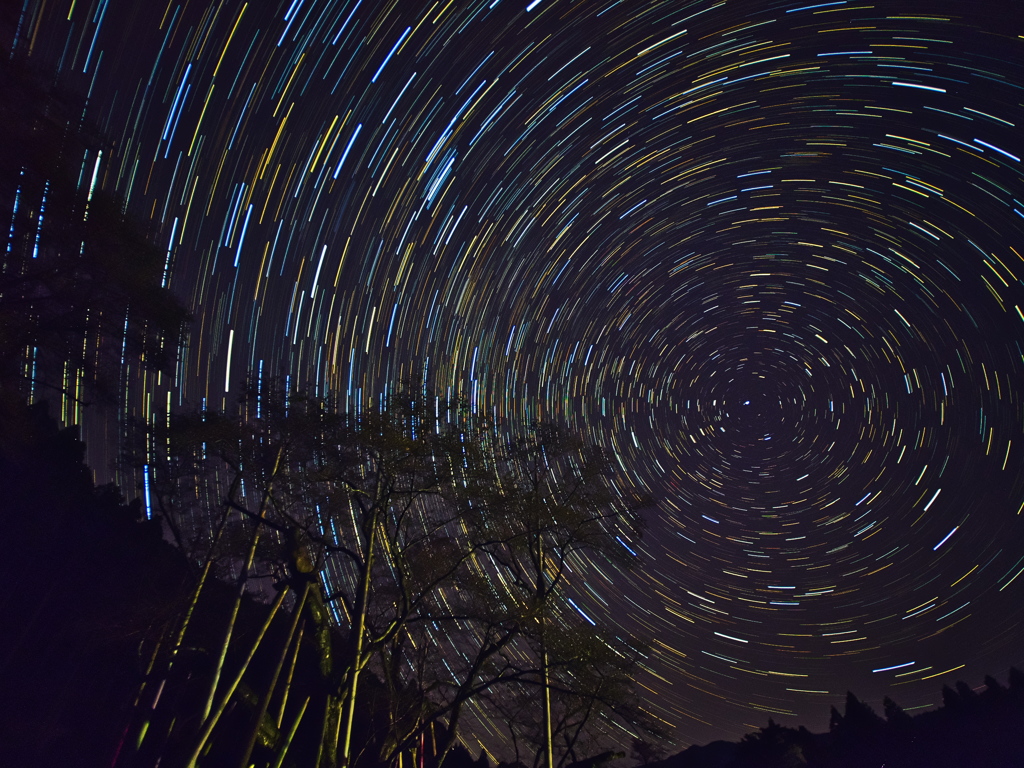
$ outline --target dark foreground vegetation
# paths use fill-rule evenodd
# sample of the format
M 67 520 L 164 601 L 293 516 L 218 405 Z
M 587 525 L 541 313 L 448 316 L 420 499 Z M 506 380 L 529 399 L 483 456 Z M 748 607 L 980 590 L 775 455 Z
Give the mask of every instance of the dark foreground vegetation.
M 183 552 L 166 540 L 157 521 L 146 521 L 140 503 L 124 504 L 114 487 L 94 487 L 75 430 L 59 430 L 42 405 L 26 409 L 6 409 L 0 449 L 0 576 L 5 586 L 0 612 L 0 764 L 15 766 L 153 765 L 184 764 L 174 739 L 196 735 L 213 662 L 207 649 L 219 647 L 238 585 L 221 578 L 212 579 L 195 607 L 187 642 L 179 643 L 179 671 L 167 670 L 169 627 L 178 627 L 195 594 L 196 572 Z M 830 732 L 818 734 L 772 723 L 736 743 L 714 742 L 654 763 L 650 749 L 640 743 L 632 756 L 659 768 L 899 768 L 938 767 L 1007 768 L 1024 765 L 1024 673 L 1011 669 L 1006 686 L 989 676 L 977 690 L 963 683 L 943 688 L 943 707 L 911 717 L 887 698 L 882 717 L 850 693 L 843 712 L 833 710 Z M 244 747 L 256 735 L 249 761 L 258 765 L 316 765 L 323 726 L 322 711 L 311 729 L 294 728 L 297 713 L 310 711 L 309 700 L 326 698 L 329 682 L 320 669 L 316 623 L 309 614 L 301 655 L 294 648 L 296 601 L 273 621 L 228 705 L 199 765 L 237 765 Z M 378 671 L 367 668 L 354 717 L 353 764 L 437 766 L 445 736 L 442 717 L 381 763 L 381 747 L 394 736 L 396 693 Z M 226 659 L 224 677 L 234 677 L 273 607 L 248 596 L 240 605 L 235 633 L 239 640 Z M 461 746 L 452 746 L 445 763 L 451 768 L 488 765 Z M 261 707 L 260 695 L 276 672 L 280 682 L 268 707 Z M 557 751 L 563 764 L 596 762 Z M 279 763 L 280 746 L 293 730 L 291 749 Z M 282 648 L 288 649 L 283 675 L 279 667 Z M 623 755 L 605 752 L 596 756 L 608 759 Z
M 629 555 L 617 541 L 626 512 L 597 485 L 581 458 L 572 441 L 552 428 L 532 430 L 516 447 L 517 455 L 481 451 L 481 443 L 428 430 L 414 415 L 369 414 L 352 423 L 324 410 L 322 400 L 263 396 L 259 419 L 201 414 L 172 419 L 170 430 L 143 430 L 144 449 L 159 437 L 167 462 L 147 466 L 153 520 L 138 501 L 125 505 L 114 487 L 94 488 L 75 430 L 59 430 L 44 406 L 7 407 L 0 438 L 0 575 L 6 585 L 0 628 L 0 765 L 464 766 L 473 762 L 464 745 L 481 728 L 481 716 L 506 737 L 503 752 L 524 764 L 567 765 L 609 749 L 608 723 L 650 735 L 632 692 L 631 674 L 641 650 L 567 613 L 568 562 L 587 553 L 628 566 Z M 462 461 L 459 485 L 435 460 Z M 485 466 L 488 484 L 464 469 Z M 562 478 L 559 487 L 548 487 L 552 472 Z
M 1024 765 L 1024 673 L 1011 668 L 1007 687 L 988 675 L 980 692 L 963 682 L 942 688 L 943 706 L 911 717 L 888 696 L 884 701 L 884 719 L 852 693 L 848 693 L 843 714 L 833 706 L 829 732 L 815 735 L 806 729 L 781 726 L 770 720 L 768 725 L 736 742 L 717 741 L 705 746 L 694 746 L 666 760 L 647 764 L 652 768 L 1016 768 Z
M 81 765 L 457 766 L 472 762 L 464 745 L 481 733 L 507 757 L 525 765 L 566 766 L 614 747 L 610 724 L 643 737 L 657 734 L 640 711 L 631 680 L 643 646 L 605 631 L 574 609 L 569 572 L 594 556 L 610 567 L 628 567 L 635 557 L 622 539 L 639 534 L 639 518 L 603 482 L 601 458 L 555 427 L 533 425 L 518 439 L 494 440 L 488 424 L 473 433 L 466 419 L 425 414 L 411 395 L 398 398 L 393 410 L 340 416 L 322 400 L 282 390 L 257 389 L 239 403 L 237 412 L 185 414 L 139 428 L 139 447 L 149 511 L 138 501 L 125 505 L 114 487 L 94 488 L 75 429 L 59 430 L 43 404 L 26 408 L 5 400 L 0 440 L 0 574 L 8 586 L 0 626 L 0 764 L 49 765 Z

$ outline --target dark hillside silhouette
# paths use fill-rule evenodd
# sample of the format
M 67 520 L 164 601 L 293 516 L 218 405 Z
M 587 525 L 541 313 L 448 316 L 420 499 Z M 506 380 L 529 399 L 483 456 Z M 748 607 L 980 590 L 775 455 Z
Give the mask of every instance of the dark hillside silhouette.
M 162 539 L 159 525 L 143 520 L 139 503 L 125 504 L 115 487 L 94 487 L 89 469 L 82 462 L 84 448 L 74 429 L 60 430 L 42 405 L 20 410 L 8 407 L 0 422 L 0 579 L 5 586 L 0 611 L 0 764 L 12 766 L 68 765 L 69 755 L 82 755 L 81 765 L 96 764 L 110 752 L 141 675 L 138 652 L 175 610 L 188 576 L 183 558 Z
M 1011 668 L 1007 688 L 988 675 L 985 679 L 985 688 L 980 693 L 962 681 L 942 688 L 943 706 L 911 717 L 889 696 L 884 701 L 884 720 L 867 704 L 848 691 L 843 713 L 833 706 L 829 733 L 814 734 L 804 729 L 781 726 L 772 721 L 755 733 L 747 734 L 739 743 L 715 742 L 706 746 L 695 746 L 653 765 L 659 768 L 894 768 L 1012 768 L 1024 765 L 1024 673 Z

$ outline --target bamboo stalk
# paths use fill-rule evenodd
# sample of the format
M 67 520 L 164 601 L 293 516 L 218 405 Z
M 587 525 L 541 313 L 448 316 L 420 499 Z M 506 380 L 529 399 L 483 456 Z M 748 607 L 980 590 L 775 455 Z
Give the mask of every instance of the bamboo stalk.
M 554 768 L 553 751 L 552 716 L 550 689 L 550 681 L 548 661 L 548 654 L 544 639 L 543 640 L 543 629 L 541 634 L 542 640 L 541 656 L 543 684 L 543 713 L 545 729 L 544 743 L 545 747 L 545 768 Z
M 307 596 L 312 583 L 307 582 L 295 609 L 293 619 L 284 645 L 275 667 L 271 680 L 260 700 L 255 717 L 255 721 L 252 728 L 247 745 L 242 758 L 239 763 L 239 768 L 247 768 L 248 763 L 255 745 L 263 719 L 269 707 L 270 700 L 285 662 L 290 645 L 299 623 Z
M 306 700 L 302 702 L 302 706 L 292 725 L 288 730 L 288 736 L 282 746 L 281 751 L 278 755 L 278 759 L 274 760 L 270 768 L 281 768 L 285 761 L 285 756 L 288 755 L 288 750 L 292 744 L 292 741 L 295 737 L 295 733 L 299 728 L 299 723 L 302 722 L 302 716 L 306 714 L 306 709 L 309 705 L 309 696 L 306 696 Z
M 541 650 L 542 683 L 543 687 L 543 715 L 545 732 L 544 741 L 546 768 L 555 768 L 553 757 L 552 709 L 551 705 L 549 661 L 545 632 L 545 612 L 547 596 L 546 585 L 544 544 L 542 535 L 538 533 L 537 546 L 539 564 L 538 577 L 539 617 L 540 623 L 539 630 Z
M 319 741 L 317 754 L 312 768 L 321 768 L 322 759 L 328 730 L 330 711 L 331 696 L 328 694 L 325 701 L 323 720 L 321 730 L 321 736 Z
M 161 646 L 162 640 L 158 640 L 154 646 L 154 650 L 144 673 L 143 678 L 132 705 L 132 714 L 139 708 L 142 697 L 144 693 Z M 129 714 L 129 718 L 124 728 L 121 738 L 118 743 L 110 766 L 116 766 L 131 729 L 133 716 Z M 135 747 L 136 751 L 141 744 L 149 724 L 148 715 L 140 728 Z M 156 708 L 162 689 L 162 685 L 150 706 L 150 711 Z
M 267 504 L 283 455 L 284 449 L 282 445 L 278 450 L 268 483 L 264 489 L 257 520 L 251 543 L 238 580 L 238 588 L 232 610 L 221 646 L 217 662 L 203 709 L 202 718 L 203 722 L 209 718 L 230 644 L 234 628 L 246 588 L 249 570 L 252 566 L 261 532 L 261 522 L 266 514 Z
M 310 697 L 307 696 L 295 718 L 290 728 L 287 736 L 274 763 L 272 764 L 271 768 L 281 768 L 289 748 L 292 742 L 305 712 L 310 701 Z
M 189 599 L 189 603 L 180 621 L 163 674 L 157 694 L 144 715 L 144 720 L 140 725 L 134 749 L 137 753 L 141 749 L 149 730 L 154 712 L 160 699 L 160 693 L 168 680 L 178 655 L 184 643 L 184 639 L 202 592 L 206 584 L 212 565 L 216 548 L 226 524 L 227 514 L 226 509 L 215 532 L 213 543 L 204 563 L 202 571 Z M 133 709 L 138 707 L 149 681 L 149 676 L 155 664 L 156 656 L 155 652 L 133 705 Z
M 348 768 L 351 758 L 353 724 L 359 675 L 364 664 L 364 641 L 369 608 L 369 598 L 372 586 L 372 571 L 377 540 L 378 519 L 376 510 L 371 518 L 369 527 L 370 531 L 362 577 L 357 600 L 357 616 L 353 628 L 355 644 L 344 705 L 345 709 L 343 717 L 345 729 L 341 760 L 341 768 Z
M 204 722 L 204 726 L 195 746 L 186 764 L 187 768 L 194 767 L 208 740 L 238 686 L 277 612 L 284 600 L 290 588 L 286 585 L 279 593 L 249 652 L 236 676 L 224 692 L 217 706 Z
M 304 632 L 305 625 L 303 622 L 298 629 L 298 635 L 295 642 L 293 655 L 284 687 L 276 721 L 277 727 L 279 731 L 283 726 L 285 710 L 289 696 L 298 658 Z

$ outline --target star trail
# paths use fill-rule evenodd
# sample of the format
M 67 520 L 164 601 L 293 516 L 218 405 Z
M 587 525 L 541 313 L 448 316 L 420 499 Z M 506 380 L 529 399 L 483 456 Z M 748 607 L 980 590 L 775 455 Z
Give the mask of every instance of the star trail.
M 249 376 L 286 375 L 337 395 L 352 410 L 417 375 L 498 419 L 563 421 L 612 453 L 616 484 L 655 497 L 644 539 L 622 544 L 643 556 L 643 567 L 625 575 L 581 563 L 574 606 L 579 613 L 649 638 L 652 652 L 637 676 L 648 710 L 670 728 L 678 746 L 740 736 L 768 719 L 820 729 L 848 689 L 876 706 L 886 693 L 910 711 L 939 703 L 941 686 L 1024 664 L 1024 142 L 1024 24 L 999 4 L 774 0 L 475 0 L 321 0 L 249 1 L 24 0 L 11 30 L 15 44 L 89 95 L 85 115 L 111 138 L 111 148 L 83 162 L 83 179 L 120 194 L 158 233 L 166 253 L 165 282 L 197 316 L 174 382 L 145 373 L 125 398 L 124 415 L 151 420 L 178 406 L 229 403 Z

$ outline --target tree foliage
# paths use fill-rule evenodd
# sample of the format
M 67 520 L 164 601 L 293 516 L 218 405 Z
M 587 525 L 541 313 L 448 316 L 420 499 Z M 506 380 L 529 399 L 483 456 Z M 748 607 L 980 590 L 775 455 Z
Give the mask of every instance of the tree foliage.
M 155 371 L 172 372 L 185 331 L 188 313 L 166 287 L 166 256 L 143 227 L 125 215 L 124 203 L 104 190 L 106 144 L 99 132 L 82 123 L 81 106 L 73 95 L 48 85 L 19 58 L 0 50 L 0 122 L 4 127 L 4 151 L 0 153 L 0 218 L 4 222 L 0 239 L 0 390 L 34 394 L 56 391 L 80 401 L 87 396 L 111 398 L 125 374 L 125 367 L 138 361 Z
M 551 425 L 527 425 L 519 439 L 420 389 L 409 388 L 372 409 L 341 414 L 328 399 L 290 391 L 278 383 L 257 382 L 232 413 L 202 412 L 172 417 L 144 434 L 139 460 L 148 470 L 155 512 L 189 555 L 198 576 L 194 607 L 207 580 L 218 575 L 234 583 L 235 597 L 222 615 L 203 619 L 223 626 L 203 641 L 206 671 L 192 675 L 192 696 L 204 701 L 197 722 L 178 724 L 165 739 L 191 766 L 229 739 L 230 707 L 247 685 L 255 694 L 247 751 L 284 748 L 286 709 L 316 712 L 298 729 L 296 740 L 317 743 L 315 765 L 389 764 L 416 753 L 440 763 L 455 754 L 466 729 L 485 732 L 489 723 L 506 723 L 495 744 L 505 739 L 535 764 L 565 765 L 609 743 L 600 726 L 612 720 L 640 735 L 651 731 L 638 709 L 630 679 L 643 651 L 636 642 L 599 631 L 573 600 L 590 557 L 624 568 L 636 557 L 625 542 L 640 535 L 639 502 L 611 487 L 600 453 Z M 250 594 L 284 607 L 292 626 L 278 651 L 244 650 L 238 622 Z M 176 628 L 160 664 L 170 678 L 190 635 L 191 608 Z M 312 658 L 318 674 L 286 705 L 277 683 L 291 676 Z M 247 667 L 268 654 L 276 658 L 269 679 L 253 687 Z M 277 707 L 276 734 L 262 721 Z

